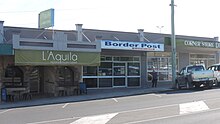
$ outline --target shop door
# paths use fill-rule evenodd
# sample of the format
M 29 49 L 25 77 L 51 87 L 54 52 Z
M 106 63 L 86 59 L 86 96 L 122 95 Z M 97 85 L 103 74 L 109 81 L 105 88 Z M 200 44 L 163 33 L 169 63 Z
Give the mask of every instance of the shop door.
M 30 77 L 28 78 L 30 78 L 29 83 L 30 81 L 30 92 L 33 93 L 38 93 L 36 94 L 40 93 L 40 79 L 39 68 L 38 67 L 34 67 L 30 73 Z
M 122 62 L 118 63 L 120 62 L 116 62 L 114 63 L 113 64 L 113 87 L 126 87 L 126 63 L 120 63 Z

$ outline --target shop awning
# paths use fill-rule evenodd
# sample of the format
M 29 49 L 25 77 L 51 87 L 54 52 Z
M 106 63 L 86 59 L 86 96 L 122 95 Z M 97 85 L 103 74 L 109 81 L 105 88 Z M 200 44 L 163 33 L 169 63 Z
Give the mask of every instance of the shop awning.
M 24 65 L 43 66 L 51 66 L 55 65 L 66 66 L 77 65 L 81 65 L 98 66 L 100 63 L 100 52 L 87 52 L 63 51 L 37 50 L 20 50 L 16 49 L 14 50 L 15 54 L 15 65 Z

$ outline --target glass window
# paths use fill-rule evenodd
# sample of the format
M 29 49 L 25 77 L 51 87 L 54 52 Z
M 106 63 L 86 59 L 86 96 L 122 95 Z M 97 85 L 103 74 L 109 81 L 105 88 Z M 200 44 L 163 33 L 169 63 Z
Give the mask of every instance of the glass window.
M 120 57 L 120 61 L 133 61 L 133 57 Z
M 82 80 L 86 83 L 87 88 L 97 88 L 97 78 L 86 78 Z
M 172 66 L 172 61 L 171 57 L 166 57 L 163 56 L 159 57 L 148 57 L 147 60 L 148 64 L 147 66 L 148 72 L 152 72 L 153 68 L 154 69 L 158 72 L 158 75 L 160 75 L 159 81 L 165 80 L 168 81 L 166 80 L 171 80 L 172 78 L 172 72 L 171 74 Z M 178 69 L 178 58 L 176 58 L 176 72 Z M 165 55 L 163 54 L 161 53 L 161 55 Z
M 125 78 L 114 78 L 114 86 L 125 86 Z
M 110 56 L 101 56 L 101 61 L 112 61 L 112 57 Z
M 140 78 L 128 78 L 128 87 L 136 86 L 140 86 Z
M 97 74 L 97 67 L 95 66 L 84 66 L 83 69 L 83 75 L 86 76 L 96 76 Z
M 213 54 L 190 54 L 190 64 L 203 64 L 206 66 L 204 67 L 209 67 L 210 66 L 216 62 L 215 55 Z
M 158 75 L 160 81 L 161 80 L 171 80 L 172 78 L 172 77 L 171 73 L 167 72 L 159 72 L 159 77 Z
M 134 59 L 134 61 L 140 61 L 140 58 L 138 57 L 133 57 Z
M 99 68 L 99 74 L 97 75 L 102 76 L 112 76 L 112 62 L 101 62 L 101 64 Z
M 126 72 L 125 67 L 125 63 L 114 63 L 114 76 L 125 76 L 125 70 Z
M 99 87 L 112 87 L 112 78 L 100 78 L 99 81 Z
M 149 52 L 147 53 L 148 57 L 171 57 L 171 52 Z
M 114 61 L 120 61 L 120 57 L 114 57 Z
M 128 63 L 127 68 L 128 72 L 128 76 L 139 76 L 140 74 L 140 63 Z
M 19 86 L 23 85 L 23 81 L 24 75 L 23 71 L 18 67 L 16 66 L 9 66 L 11 65 L 7 66 L 7 67 L 5 71 L 5 77 L 8 78 L 4 81 L 4 85 L 7 86 Z

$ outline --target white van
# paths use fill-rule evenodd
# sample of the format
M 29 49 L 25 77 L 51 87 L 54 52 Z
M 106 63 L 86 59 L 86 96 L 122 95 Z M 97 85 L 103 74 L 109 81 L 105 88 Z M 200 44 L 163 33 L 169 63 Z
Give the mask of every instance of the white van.
M 214 71 L 214 75 L 217 79 L 217 85 L 220 86 L 220 62 L 219 64 L 215 64 L 208 67 L 207 70 L 213 70 Z

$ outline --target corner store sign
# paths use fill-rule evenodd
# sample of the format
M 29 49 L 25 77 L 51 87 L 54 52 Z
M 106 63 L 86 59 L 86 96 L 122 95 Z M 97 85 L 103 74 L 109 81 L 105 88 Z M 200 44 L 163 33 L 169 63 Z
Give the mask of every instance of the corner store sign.
M 216 42 L 211 42 L 199 41 L 189 40 L 185 40 L 184 43 L 185 46 L 192 46 L 199 47 L 214 48 L 220 48 L 220 43 Z
M 193 47 L 208 48 L 214 48 L 219 49 L 220 47 L 220 42 L 209 41 L 193 40 L 180 39 L 176 39 L 176 45 L 179 46 L 184 46 Z M 167 45 L 171 46 L 171 38 L 166 37 L 165 40 L 165 45 Z

